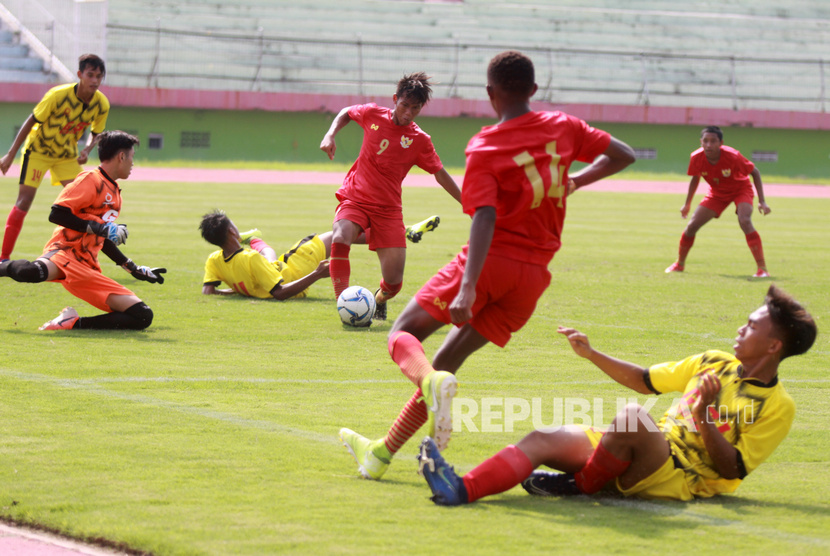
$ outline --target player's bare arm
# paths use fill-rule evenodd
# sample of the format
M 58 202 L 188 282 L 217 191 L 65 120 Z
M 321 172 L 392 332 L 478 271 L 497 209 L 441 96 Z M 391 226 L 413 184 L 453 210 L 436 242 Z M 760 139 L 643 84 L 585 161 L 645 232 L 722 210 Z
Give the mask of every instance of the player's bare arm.
M 36 122 L 35 116 L 31 113 L 18 132 L 12 145 L 6 155 L 4 155 L 0 161 L 0 170 L 5 175 L 9 169 L 19 149 L 25 141 L 29 133 Z
M 646 369 L 635 364 L 609 356 L 592 348 L 586 335 L 575 329 L 559 326 L 557 332 L 565 336 L 576 354 L 590 361 L 601 370 L 618 383 L 642 394 L 652 394 L 645 381 Z
M 90 132 L 87 144 L 84 149 L 80 150 L 78 155 L 77 160 L 79 164 L 85 164 L 88 160 L 89 155 L 90 153 L 97 143 L 99 134 L 94 133 Z
M 721 388 L 720 381 L 712 373 L 705 373 L 700 376 L 699 395 L 692 408 L 692 415 L 696 426 L 719 475 L 726 479 L 735 479 L 742 478 L 738 466 L 738 452 L 717 429 L 717 425 L 712 420 L 707 418 L 709 408 L 714 401 Z
M 345 107 L 338 113 L 324 137 L 319 148 L 328 155 L 331 161 L 334 159 L 336 148 L 335 138 L 336 134 L 352 120 L 348 113 L 350 107 Z
M 606 150 L 589 165 L 569 177 L 573 180 L 575 189 L 580 188 L 604 178 L 619 172 L 631 164 L 636 160 L 634 152 L 630 146 L 623 142 L 611 137 L 611 141 Z
M 330 276 L 329 267 L 329 260 L 327 259 L 320 262 L 315 270 L 303 277 L 292 282 L 275 286 L 271 291 L 271 295 L 276 299 L 281 301 L 286 300 L 300 293 L 319 280 Z
M 208 284 L 204 284 L 202 290 L 202 295 L 235 295 L 234 290 L 230 289 L 219 289 L 214 286 L 216 285 Z
M 770 207 L 766 203 L 760 171 L 756 167 L 751 171 L 751 176 L 756 190 L 758 194 L 758 210 L 763 215 L 768 215 L 771 211 Z
M 688 188 L 687 196 L 683 206 L 682 206 L 680 211 L 683 219 L 687 218 L 691 208 L 691 204 L 699 184 L 700 180 L 700 176 L 692 176 Z
M 496 207 L 484 206 L 477 209 L 473 216 L 470 234 L 468 255 L 459 291 L 449 306 L 451 321 L 456 324 L 466 322 L 472 318 L 472 307 L 476 298 L 475 289 L 489 250 L 495 228 L 496 214 Z
M 461 190 L 444 167 L 442 169 L 435 173 L 434 176 L 436 180 L 455 200 L 461 204 Z

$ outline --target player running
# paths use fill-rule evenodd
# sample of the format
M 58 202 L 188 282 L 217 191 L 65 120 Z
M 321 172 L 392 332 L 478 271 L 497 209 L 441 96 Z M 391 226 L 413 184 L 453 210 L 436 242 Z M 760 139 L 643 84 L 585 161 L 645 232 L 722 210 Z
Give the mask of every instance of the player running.
M 757 270 L 753 277 L 760 278 L 769 277 L 766 265 L 760 236 L 752 224 L 753 200 L 754 196 L 748 175 L 751 175 L 759 198 L 758 211 L 765 216 L 771 212 L 765 200 L 760 171 L 738 151 L 723 144 L 723 133 L 719 127 L 709 126 L 701 131 L 701 147 L 692 153 L 687 173 L 691 176 L 687 198 L 681 210 L 681 216 L 686 219 L 701 177 L 709 184 L 710 190 L 695 211 L 680 238 L 678 259 L 666 269 L 665 273 L 684 272 L 686 258 L 693 245 L 697 231 L 714 218 L 718 218 L 731 202 L 735 203 L 738 222 L 745 235 L 747 244 L 757 264 Z
M 384 438 L 372 441 L 348 429 L 341 429 L 341 440 L 357 461 L 362 476 L 380 480 L 393 456 L 429 419 L 428 431 L 445 448 L 452 430 L 450 408 L 456 387 L 455 373 L 469 355 L 490 342 L 502 347 L 529 319 L 552 278 L 547 267 L 560 245 L 568 192 L 620 171 L 635 161 L 633 150 L 626 144 L 572 116 L 559 112 L 535 112 L 530 109 L 530 99 L 537 89 L 532 61 L 520 52 L 508 51 L 493 57 L 487 71 L 487 92 L 500 122 L 484 128 L 468 143 L 462 202 L 464 212 L 472 217 L 469 241 L 462 251 L 421 288 L 397 319 L 389 335 L 388 347 L 391 357 L 417 388 Z M 430 365 L 421 342 L 442 326 L 455 323 Z M 568 178 L 569 166 L 576 160 L 591 163 Z
M 153 311 L 130 290 L 102 274 L 97 255 L 101 251 L 136 279 L 153 283 L 163 283 L 166 269 L 137 266 L 116 247 L 124 243 L 128 237 L 127 226 L 115 223 L 121 209 L 121 195 L 117 180 L 127 178 L 131 172 L 137 138 L 122 131 L 109 131 L 98 136 L 98 153 L 101 164 L 94 170 L 83 172 L 61 192 L 51 210 L 49 220 L 57 226 L 41 257 L 34 261 L 20 260 L 0 262 L 0 277 L 7 276 L 18 282 L 37 283 L 47 281 L 59 282 L 71 294 L 106 312 L 95 317 L 80 317 L 75 309 L 67 307 L 54 319 L 41 326 L 40 330 L 97 329 L 146 329 L 153 321 Z
M 8 152 L 0 160 L 0 170 L 5 175 L 9 169 L 21 145 L 25 144 L 17 199 L 7 218 L 0 257 L 0 262 L 10 258 L 24 221 L 46 172 L 50 173 L 52 185 L 68 185 L 82 170 L 81 164 L 86 163 L 98 135 L 104 131 L 110 106 L 107 98 L 98 90 L 106 73 L 104 61 L 94 54 L 85 54 L 79 58 L 78 83 L 63 85 L 50 89 L 34 109 L 33 113 L 25 120 Z M 79 153 L 77 144 L 88 127 L 91 131 L 86 145 Z
M 624 495 L 648 499 L 689 500 L 734 492 L 745 477 L 767 459 L 789 432 L 795 413 L 794 402 L 777 378 L 781 360 L 810 350 L 818 331 L 813 317 L 794 299 L 773 285 L 769 288 L 763 305 L 748 316 L 748 322 L 739 328 L 733 355 L 719 351 L 708 351 L 677 362 L 664 363 L 645 368 L 609 356 L 592 348 L 586 336 L 572 328 L 559 328 L 577 354 L 593 363 L 615 381 L 641 394 L 673 392 L 682 393 L 682 400 L 667 410 L 658 424 L 639 404 L 630 404 L 617 414 L 607 432 L 571 424 L 552 431 L 538 430 L 529 434 L 517 444 L 508 446 L 460 478 L 446 463 L 431 438 L 424 439 L 419 457 L 422 473 L 435 496 L 431 499 L 439 505 L 460 505 L 507 490 L 521 483 L 530 494 L 546 496 L 593 494 L 607 487 Z M 542 464 L 565 472 L 532 471 Z
M 440 221 L 434 216 L 408 230 L 404 227 L 402 215 L 401 184 L 410 169 L 416 165 L 434 176 L 437 182 L 456 200 L 461 201 L 461 193 L 457 185 L 444 168 L 434 148 L 431 138 L 413 122 L 431 97 L 431 84 L 426 73 L 418 72 L 403 77 L 398 83 L 396 93 L 392 96 L 394 109 L 379 107 L 373 103 L 346 107 L 339 112 L 319 146 L 333 161 L 336 150 L 335 135 L 352 120 L 364 130 L 361 152 L 336 194 L 339 203 L 334 217 L 330 272 L 336 298 L 349 286 L 350 270 L 349 254 L 351 245 L 361 233 L 365 232 L 369 249 L 377 253 L 381 268 L 382 279 L 376 294 L 375 320 L 387 320 L 387 301 L 401 291 L 406 257 L 406 237 L 415 242 L 419 241 L 422 233 L 434 229 Z

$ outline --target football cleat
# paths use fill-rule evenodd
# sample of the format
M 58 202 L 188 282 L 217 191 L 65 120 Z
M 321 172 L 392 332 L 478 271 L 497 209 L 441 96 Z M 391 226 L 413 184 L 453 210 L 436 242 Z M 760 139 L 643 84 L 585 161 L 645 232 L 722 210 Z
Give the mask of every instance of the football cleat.
M 374 442 L 347 428 L 341 428 L 339 435 L 340 441 L 347 448 L 349 452 L 358 464 L 358 470 L 365 479 L 380 480 L 388 468 L 390 461 L 377 456 L 373 451 Z
M 457 475 L 452 467 L 447 464 L 433 439 L 428 436 L 421 443 L 420 452 L 417 458 L 419 462 L 419 472 L 425 479 L 433 494 L 431 499 L 435 504 L 447 506 L 454 506 L 468 503 L 468 495 L 462 478 Z
M 79 315 L 75 309 L 71 307 L 65 307 L 58 316 L 39 327 L 39 330 L 68 330 L 72 329 L 79 318 Z
M 678 262 L 673 262 L 669 267 L 665 269 L 665 273 L 679 272 L 683 272 L 684 270 L 684 266 L 679 264 Z
M 769 278 L 770 276 L 767 270 L 763 268 L 758 268 L 757 272 L 752 276 L 755 278 Z
M 423 221 L 406 228 L 406 239 L 413 243 L 417 243 L 421 240 L 424 233 L 435 230 L 438 226 L 440 222 L 440 218 L 438 215 L 434 215 Z
M 376 306 L 375 311 L 373 316 L 373 320 L 382 321 L 387 320 L 387 302 L 385 301 L 381 302 L 377 300 L 380 289 L 375 292 L 375 298 Z
M 524 489 L 531 495 L 544 496 L 570 496 L 582 494 L 576 485 L 575 479 L 573 474 L 541 471 L 538 470 L 531 473 L 521 484 Z
M 260 230 L 255 228 L 247 231 L 240 233 L 240 242 L 244 244 L 250 244 L 251 239 L 255 237 L 261 239 L 262 235 Z
M 452 433 L 452 421 L 451 410 L 452 402 L 457 390 L 457 379 L 453 374 L 446 371 L 432 371 L 422 381 L 421 388 L 428 411 L 427 434 L 433 438 L 439 450 L 446 449 Z

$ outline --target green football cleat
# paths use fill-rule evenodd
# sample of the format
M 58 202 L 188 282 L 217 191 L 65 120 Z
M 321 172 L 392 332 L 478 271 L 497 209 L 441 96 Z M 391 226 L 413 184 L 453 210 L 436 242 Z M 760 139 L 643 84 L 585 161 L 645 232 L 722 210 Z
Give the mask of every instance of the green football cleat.
M 372 441 L 347 428 L 341 428 L 339 435 L 340 440 L 358 464 L 359 471 L 365 479 L 380 480 L 388 468 L 390 461 L 380 457 L 372 451 L 378 441 Z
M 451 412 L 452 402 L 457 390 L 457 379 L 453 374 L 446 371 L 432 371 L 422 380 L 421 388 L 428 411 L 427 435 L 433 438 L 439 450 L 446 450 L 452 431 L 452 417 Z
M 261 239 L 262 237 L 261 231 L 256 228 L 240 233 L 240 242 L 244 244 L 250 244 L 251 239 L 256 237 Z
M 417 243 L 421 240 L 424 233 L 435 230 L 438 226 L 440 222 L 440 218 L 438 215 L 434 215 L 421 222 L 406 228 L 406 239 L 413 243 Z

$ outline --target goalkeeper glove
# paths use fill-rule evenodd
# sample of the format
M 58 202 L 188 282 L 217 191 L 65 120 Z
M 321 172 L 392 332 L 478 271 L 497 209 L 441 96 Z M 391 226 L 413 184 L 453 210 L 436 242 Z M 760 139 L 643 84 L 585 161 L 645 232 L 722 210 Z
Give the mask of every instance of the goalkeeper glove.
M 121 265 L 123 269 L 131 274 L 135 278 L 138 280 L 162 284 L 164 281 L 163 273 L 167 272 L 167 268 L 152 268 L 145 266 L 137 266 L 132 260 L 128 259 L 125 263 Z
M 92 233 L 110 240 L 116 245 L 125 244 L 128 236 L 127 226 L 122 224 L 117 224 L 110 222 L 102 224 L 95 222 L 89 222 L 87 225 L 87 233 Z

